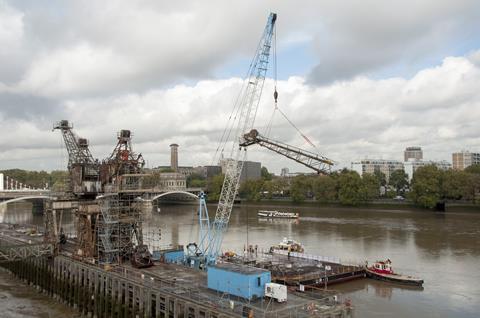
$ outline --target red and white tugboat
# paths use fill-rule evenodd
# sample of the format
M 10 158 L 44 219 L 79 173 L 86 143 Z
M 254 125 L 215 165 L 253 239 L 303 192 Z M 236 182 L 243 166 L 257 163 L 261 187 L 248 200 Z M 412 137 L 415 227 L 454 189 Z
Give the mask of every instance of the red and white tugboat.
M 374 279 L 392 282 L 417 286 L 422 286 L 423 280 L 419 278 L 414 277 L 395 273 L 394 272 L 391 265 L 392 262 L 388 259 L 385 261 L 377 261 L 371 266 L 366 266 L 366 276 Z

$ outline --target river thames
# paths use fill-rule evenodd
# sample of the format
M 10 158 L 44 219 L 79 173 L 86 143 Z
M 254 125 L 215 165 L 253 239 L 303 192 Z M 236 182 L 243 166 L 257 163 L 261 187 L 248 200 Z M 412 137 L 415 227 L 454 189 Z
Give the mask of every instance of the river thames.
M 363 262 L 390 258 L 397 272 L 421 277 L 425 280 L 423 289 L 404 287 L 398 285 L 365 279 L 328 286 L 344 294 L 343 298 L 350 299 L 355 307 L 355 317 L 480 317 L 480 212 L 457 211 L 444 213 L 409 209 L 396 210 L 305 206 L 243 205 L 235 208 L 232 213 L 229 228 L 223 242 L 223 249 L 241 252 L 246 244 L 258 245 L 259 249 L 266 249 L 281 241 L 283 237 L 290 237 L 302 243 L 307 253 Z M 198 230 L 197 205 L 160 205 L 160 212 L 156 208 L 150 213 L 145 213 L 144 232 L 147 237 L 161 232 L 161 240 L 154 243 L 164 246 L 170 244 L 185 244 L 196 241 Z M 73 314 L 71 310 L 58 304 L 52 307 L 49 298 L 33 294 L 26 285 L 23 290 L 20 285 L 15 292 L 3 292 L 0 302 L 3 308 L 8 308 L 9 317 L 24 317 L 25 306 L 36 306 L 37 312 L 28 310 L 28 316 L 41 317 Z M 4 222 L 42 224 L 42 215 L 32 215 L 29 204 L 16 204 L 3 211 L 1 217 Z M 256 216 L 258 209 L 278 209 L 301 213 L 299 220 L 263 220 Z M 64 228 L 67 233 L 73 233 L 73 219 L 71 215 L 64 215 Z M 0 285 L 11 287 L 11 281 L 4 272 L 0 277 Z M 210 216 L 215 214 L 215 205 L 208 205 Z

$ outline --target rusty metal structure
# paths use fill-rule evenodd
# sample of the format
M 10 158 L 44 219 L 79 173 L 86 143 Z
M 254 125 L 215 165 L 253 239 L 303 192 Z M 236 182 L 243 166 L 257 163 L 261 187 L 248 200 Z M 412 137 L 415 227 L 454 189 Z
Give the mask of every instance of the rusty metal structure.
M 118 263 L 131 258 L 136 246 L 143 246 L 141 206 L 137 199 L 142 194 L 141 184 L 144 161 L 142 155 L 134 153 L 131 143 L 132 132 L 128 130 L 121 130 L 117 136 L 117 144 L 110 156 L 102 162 L 100 170 L 101 180 L 105 193 L 99 200 L 99 208 L 100 212 L 97 224 L 97 240 L 98 262 L 108 264 Z
M 66 197 L 75 202 L 71 207 L 75 214 L 75 219 L 77 240 L 74 256 L 85 261 L 103 264 L 117 264 L 132 257 L 135 247 L 143 245 L 141 209 L 137 199 L 141 194 L 141 183 L 144 161 L 141 155 L 133 152 L 131 141 L 132 133 L 128 130 L 121 130 L 117 136 L 117 143 L 110 156 L 101 162 L 93 157 L 88 147 L 88 140 L 74 135 L 73 126 L 67 120 L 63 120 L 54 125 L 54 130 L 60 130 L 62 134 L 68 154 L 69 185 Z M 53 220 L 56 212 L 51 210 L 46 213 L 46 229 L 54 229 Z M 51 240 L 58 241 L 56 230 L 50 237 L 54 236 Z

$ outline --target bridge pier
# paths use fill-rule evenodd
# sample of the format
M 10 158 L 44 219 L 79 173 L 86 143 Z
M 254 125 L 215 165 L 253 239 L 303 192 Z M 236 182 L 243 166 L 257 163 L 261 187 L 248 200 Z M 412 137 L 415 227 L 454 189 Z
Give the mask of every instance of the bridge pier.
M 32 213 L 34 214 L 41 215 L 44 213 L 45 207 L 45 201 L 44 199 L 40 199 L 38 200 L 33 200 L 31 201 L 32 205 Z

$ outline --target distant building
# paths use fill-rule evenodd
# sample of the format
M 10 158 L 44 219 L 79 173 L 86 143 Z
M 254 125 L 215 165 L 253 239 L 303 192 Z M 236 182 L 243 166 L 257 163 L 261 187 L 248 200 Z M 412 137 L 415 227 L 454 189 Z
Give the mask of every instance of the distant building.
M 415 160 L 422 160 L 423 158 L 423 152 L 421 148 L 422 147 L 407 147 L 404 152 L 404 161 L 406 162 L 412 159 Z
M 452 156 L 452 163 L 453 169 L 458 170 L 463 170 L 469 166 L 475 164 L 480 164 L 480 153 L 472 153 L 468 151 L 463 150 L 463 151 L 457 153 L 453 153 Z
M 240 178 L 240 182 L 242 182 L 248 180 L 256 180 L 261 178 L 261 162 L 245 161 L 243 163 L 243 167 L 242 172 Z M 221 159 L 220 162 L 222 173 L 225 173 L 228 162 L 233 159 Z
M 222 167 L 220 166 L 211 165 L 207 166 L 203 166 L 194 168 L 197 169 L 197 173 L 201 175 L 205 178 L 208 179 L 213 177 L 222 173 Z
M 442 161 L 421 161 L 412 159 L 408 160 L 410 161 L 404 162 L 404 170 L 408 177 L 409 183 L 412 179 L 414 174 L 419 167 L 427 166 L 429 165 L 433 165 L 437 167 L 438 169 L 443 170 L 447 170 L 452 168 L 452 165 L 448 162 L 444 160 Z
M 174 143 L 170 145 L 171 155 L 171 162 L 170 167 L 173 171 L 177 171 L 178 169 L 178 149 L 179 145 Z
M 167 191 L 185 191 L 186 189 L 186 178 L 183 174 L 176 172 L 164 172 L 160 173 L 160 178 L 159 182 L 156 186 L 161 189 Z
M 289 168 L 286 167 L 281 169 L 281 173 L 280 175 L 281 177 L 285 177 L 289 175 Z
M 362 176 L 367 173 L 372 174 L 376 173 L 381 172 L 385 174 L 386 180 L 388 183 L 391 173 L 396 170 L 403 170 L 403 165 L 400 161 L 394 160 L 372 159 L 365 159 L 355 162 L 351 162 L 351 169 L 355 171 Z

